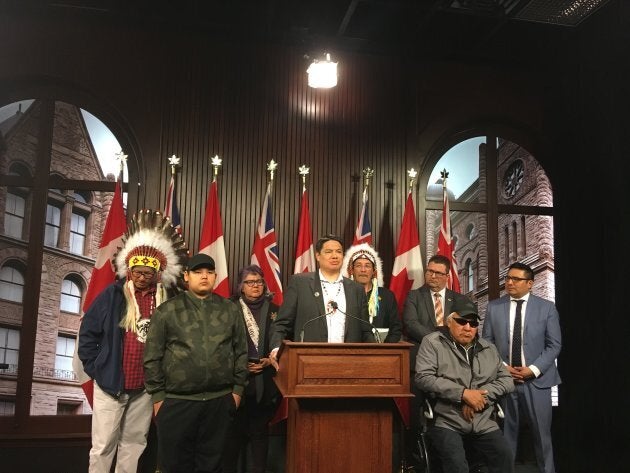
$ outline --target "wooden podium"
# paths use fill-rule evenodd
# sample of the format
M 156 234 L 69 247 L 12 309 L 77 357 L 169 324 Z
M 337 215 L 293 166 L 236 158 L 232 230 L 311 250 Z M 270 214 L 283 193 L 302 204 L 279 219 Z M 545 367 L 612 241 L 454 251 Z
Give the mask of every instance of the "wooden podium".
M 392 398 L 411 397 L 409 382 L 409 343 L 403 342 L 389 344 L 365 343 L 303 343 L 284 341 L 279 353 L 279 368 L 275 380 L 282 394 L 290 402 L 287 429 L 287 446 L 286 473 L 383 473 L 392 471 L 392 445 L 393 413 L 396 409 Z

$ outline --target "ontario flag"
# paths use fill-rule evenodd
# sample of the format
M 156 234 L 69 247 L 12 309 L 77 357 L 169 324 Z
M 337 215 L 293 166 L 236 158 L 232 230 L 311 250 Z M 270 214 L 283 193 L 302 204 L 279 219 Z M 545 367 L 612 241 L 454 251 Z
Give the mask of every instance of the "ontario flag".
M 182 234 L 181 222 L 178 208 L 176 202 L 175 180 L 175 176 L 176 175 L 172 174 L 169 186 L 167 193 L 164 214 L 165 217 L 169 217 L 173 226 L 178 233 Z
M 368 204 L 367 185 L 364 189 L 362 199 L 362 207 L 360 216 L 358 222 L 353 241 L 352 246 L 357 245 L 362 243 L 366 243 L 372 246 L 372 239 L 371 226 L 369 218 L 368 208 Z
M 399 237 L 390 284 L 390 289 L 395 295 L 400 313 L 402 313 L 407 295 L 410 290 L 418 288 L 424 284 L 424 274 L 420 248 L 420 242 L 411 189 L 408 194 Z M 409 427 L 411 414 L 408 398 L 394 398 L 405 426 Z
M 216 280 L 213 292 L 223 297 L 228 298 L 230 294 L 226 257 L 218 196 L 218 186 L 215 178 L 211 184 L 208 196 L 204 221 L 200 238 L 200 253 L 204 253 L 212 257 L 215 262 Z
M 269 182 L 255 236 L 251 259 L 251 263 L 259 266 L 263 271 L 269 291 L 273 293 L 273 297 L 272 301 L 279 306 L 283 301 L 283 296 L 281 278 L 281 274 L 276 236 L 271 207 L 272 203 L 271 193 L 272 181 Z
M 87 311 L 94 299 L 108 286 L 115 281 L 116 273 L 112 261 L 115 254 L 122 244 L 122 240 L 127 228 L 126 219 L 123 205 L 121 184 L 119 179 L 116 184 L 113 198 L 106 221 L 97 256 L 84 301 L 83 312 Z M 82 363 L 78 357 L 79 336 L 77 335 L 72 363 L 73 369 L 90 405 L 93 406 L 93 380 L 84 372 Z
M 315 261 L 311 225 L 307 192 L 305 187 L 303 187 L 301 202 L 301 207 L 297 242 L 296 247 L 296 253 L 294 269 L 294 274 L 306 272 L 311 272 L 315 271 Z
M 437 254 L 445 256 L 450 260 L 450 270 L 447 285 L 448 288 L 456 292 L 461 292 L 461 288 L 458 273 L 457 262 L 455 256 L 455 243 L 451 237 L 451 227 L 450 220 L 449 201 L 446 186 L 443 186 L 443 206 L 442 219 L 438 241 L 438 247 Z

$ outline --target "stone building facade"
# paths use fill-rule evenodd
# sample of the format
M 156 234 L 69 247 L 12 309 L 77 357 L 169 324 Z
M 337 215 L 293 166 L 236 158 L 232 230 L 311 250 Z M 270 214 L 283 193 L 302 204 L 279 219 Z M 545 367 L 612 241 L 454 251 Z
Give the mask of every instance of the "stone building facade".
M 17 360 L 21 327 L 24 317 L 32 317 L 22 311 L 23 300 L 39 294 L 31 405 L 31 415 L 55 415 L 92 413 L 71 366 L 71 361 L 82 312 L 82 306 L 112 198 L 112 193 L 55 189 L 50 185 L 48 190 L 42 268 L 32 268 L 27 265 L 29 235 L 41 222 L 31 222 L 32 187 L 0 188 L 0 356 L 0 362 L 9 366 L 0 370 L 0 415 L 11 415 L 16 392 Z M 52 123 L 52 145 L 49 174 L 51 180 L 56 176 L 66 179 L 100 181 L 105 180 L 80 109 L 75 106 L 56 101 Z M 29 182 L 34 182 L 41 123 L 47 123 L 41 102 L 35 100 L 27 109 L 0 123 L 0 173 L 21 175 Z M 34 288 L 24 285 L 29 271 L 41 271 L 41 287 Z

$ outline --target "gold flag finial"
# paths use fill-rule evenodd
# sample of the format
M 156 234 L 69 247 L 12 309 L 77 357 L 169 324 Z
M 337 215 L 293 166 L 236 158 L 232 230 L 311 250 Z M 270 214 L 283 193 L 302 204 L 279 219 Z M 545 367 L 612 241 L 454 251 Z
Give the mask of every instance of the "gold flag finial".
M 370 183 L 370 181 L 374 173 L 374 170 L 370 167 L 368 166 L 362 170 L 363 177 L 364 181 L 364 189 L 367 189 Z
M 217 156 L 219 155 L 215 155 L 215 156 L 211 158 L 211 164 L 213 168 L 213 180 L 216 180 L 218 173 L 219 168 L 222 164 L 222 159 Z
M 168 158 L 169 164 L 171 167 L 171 174 L 174 175 L 176 174 L 177 170 L 181 165 L 181 158 L 176 157 L 175 153 L 170 158 Z
M 276 170 L 279 164 L 272 159 L 267 165 L 267 171 L 271 172 L 270 173 L 270 181 L 273 182 L 274 177 L 274 173 Z
M 302 178 L 303 188 L 304 190 L 306 187 L 306 178 L 309 173 L 310 169 L 311 168 L 307 167 L 304 163 L 299 167 L 298 171 Z
M 407 171 L 408 177 L 408 184 L 410 190 L 413 186 L 417 176 L 417 171 L 413 168 L 411 168 L 411 169 Z

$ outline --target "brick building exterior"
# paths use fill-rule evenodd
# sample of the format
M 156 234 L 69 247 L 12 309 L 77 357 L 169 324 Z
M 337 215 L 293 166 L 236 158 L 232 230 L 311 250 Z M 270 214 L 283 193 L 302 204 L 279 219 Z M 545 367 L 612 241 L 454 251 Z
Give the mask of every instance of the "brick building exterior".
M 91 411 L 70 364 L 80 321 L 82 303 L 89 281 L 112 197 L 110 193 L 49 188 L 48 193 L 42 268 L 26 268 L 29 235 L 39 222 L 32 222 L 30 216 L 32 194 L 29 188 L 0 188 L 0 285 L 0 338 L 0 349 L 8 368 L 0 371 L 0 414 L 11 414 L 16 389 L 17 355 L 20 328 L 23 321 L 22 301 L 31 296 L 24 285 L 26 271 L 41 270 L 41 285 L 39 298 L 31 406 L 31 415 L 83 414 Z M 67 179 L 101 181 L 104 177 L 79 108 L 59 101 L 55 103 L 50 173 Z M 0 173 L 34 176 L 42 109 L 40 102 L 34 101 L 28 109 L 0 123 Z
M 499 214 L 499 258 L 501 279 L 505 275 L 510 264 L 519 261 L 531 266 L 536 274 L 532 293 L 550 300 L 555 300 L 553 236 L 553 218 L 545 215 Z M 483 318 L 488 302 L 487 220 L 485 214 L 472 212 L 457 212 L 451 210 L 451 233 L 456 242 L 455 256 L 458 263 L 458 273 L 462 291 L 477 302 L 480 312 Z M 497 173 L 499 194 L 498 204 L 553 207 L 551 184 L 540 164 L 527 150 L 509 141 L 499 140 Z M 485 143 L 479 146 L 479 178 L 456 200 L 467 202 L 486 202 L 485 179 L 486 174 Z M 428 230 L 427 235 L 427 258 L 436 253 L 441 221 L 442 211 L 427 211 Z M 429 185 L 428 198 L 434 200 L 442 200 L 442 182 Z M 454 202 L 454 195 L 449 193 L 449 201 Z

